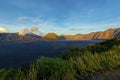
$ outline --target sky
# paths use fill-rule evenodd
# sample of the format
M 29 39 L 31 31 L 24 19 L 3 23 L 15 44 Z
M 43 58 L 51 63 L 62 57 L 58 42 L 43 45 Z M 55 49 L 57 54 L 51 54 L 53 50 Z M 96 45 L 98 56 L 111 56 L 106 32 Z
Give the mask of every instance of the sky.
M 120 26 L 120 0 L 0 0 L 0 27 L 5 28 L 9 32 L 17 32 L 24 28 L 30 28 L 33 26 L 39 27 L 39 31 L 40 31 L 43 33 L 54 32 L 58 34 L 75 34 L 84 33 L 82 34 L 98 31 L 105 30 L 111 28 L 119 28 Z

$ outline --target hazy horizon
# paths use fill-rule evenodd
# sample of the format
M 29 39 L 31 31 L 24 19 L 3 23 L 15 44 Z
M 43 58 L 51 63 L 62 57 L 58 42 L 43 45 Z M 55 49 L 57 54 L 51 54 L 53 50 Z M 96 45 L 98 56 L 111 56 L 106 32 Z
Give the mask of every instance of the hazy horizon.
M 45 34 L 51 32 L 53 32 L 59 35 L 64 34 L 72 35 L 81 33 L 82 34 L 90 33 L 91 32 L 102 31 L 106 30 L 110 28 L 119 28 L 120 26 L 120 15 L 119 17 L 120 11 L 119 12 L 120 4 L 119 6 L 120 1 L 118 0 L 11 0 L 13 1 L 7 0 L 0 0 L 0 23 L 0 31 L 2 28 L 3 32 L 7 32 L 6 31 L 11 33 L 18 32 L 24 28 L 30 28 L 33 26 L 35 26 L 39 28 L 39 31 Z

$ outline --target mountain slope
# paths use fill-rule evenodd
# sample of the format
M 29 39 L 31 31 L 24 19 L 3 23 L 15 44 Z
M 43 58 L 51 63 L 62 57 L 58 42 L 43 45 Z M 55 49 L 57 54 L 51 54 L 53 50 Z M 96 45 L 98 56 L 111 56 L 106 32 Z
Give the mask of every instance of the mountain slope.
M 49 40 L 59 40 L 59 36 L 58 36 L 54 33 L 50 33 L 46 34 L 43 38 Z
M 87 34 L 83 34 L 71 35 L 67 35 L 63 36 L 66 38 L 64 39 L 71 40 L 79 40 L 84 39 L 82 40 L 87 39 L 111 39 L 117 37 L 119 37 L 120 35 L 120 28 L 116 28 L 118 29 L 109 29 L 105 31 L 94 32 Z

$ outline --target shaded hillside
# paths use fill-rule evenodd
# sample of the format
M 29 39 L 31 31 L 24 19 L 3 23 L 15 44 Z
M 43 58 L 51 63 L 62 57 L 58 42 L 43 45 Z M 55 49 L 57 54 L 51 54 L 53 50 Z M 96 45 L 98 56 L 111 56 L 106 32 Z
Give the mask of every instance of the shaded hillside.
M 120 66 L 120 61 L 119 63 L 120 57 L 120 37 L 117 38 L 112 39 L 99 43 L 98 43 L 94 45 L 90 45 L 81 49 L 79 48 L 73 48 L 68 51 L 61 56 L 62 59 L 70 61 L 70 64 L 72 64 L 76 71 L 76 72 L 78 79 L 78 80 L 82 78 L 84 79 L 82 80 L 119 80 L 120 74 L 120 72 L 115 72 L 119 70 Z M 111 71 L 109 70 L 113 70 L 114 72 L 113 74 L 109 72 Z M 115 68 L 116 70 L 116 71 L 114 70 Z M 95 74 L 98 73 L 100 74 Z M 86 75 L 86 79 L 85 77 Z M 118 75 L 115 75 L 116 74 Z M 114 76 L 111 76 L 112 75 Z
M 105 31 L 94 32 L 87 34 L 83 34 L 71 35 L 67 35 L 63 36 L 66 38 L 64 39 L 71 40 L 75 40 L 88 39 L 111 39 L 117 37 L 119 37 L 120 35 L 120 28 L 116 29 L 109 29 Z
M 97 53 L 101 53 L 111 50 L 111 49 L 120 45 L 120 37 L 112 39 L 102 42 L 103 43 L 98 43 L 94 45 L 90 45 L 86 47 L 81 49 L 77 48 L 73 48 L 68 51 L 62 55 L 62 58 L 66 59 L 70 59 L 72 57 L 77 56 L 81 56 L 79 55 L 83 54 L 87 52 L 90 52 L 94 54 Z M 72 50 L 72 54 L 71 52 Z

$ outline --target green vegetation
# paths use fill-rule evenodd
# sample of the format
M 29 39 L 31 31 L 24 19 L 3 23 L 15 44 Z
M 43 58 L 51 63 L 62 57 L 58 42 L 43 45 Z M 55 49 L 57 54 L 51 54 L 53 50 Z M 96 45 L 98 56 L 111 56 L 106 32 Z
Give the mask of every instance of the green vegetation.
M 77 48 L 72 48 L 68 51 L 65 53 L 62 54 L 64 55 L 60 56 L 64 59 L 69 59 L 73 57 L 80 56 L 85 53 L 88 52 L 89 52 L 93 54 L 97 53 L 98 54 L 102 53 L 101 54 L 103 53 L 103 55 L 105 51 L 106 52 L 110 50 L 114 50 L 111 48 L 118 48 L 119 45 L 120 47 L 120 37 L 118 38 L 112 39 L 105 41 L 101 43 L 98 43 L 94 45 L 90 45 L 81 49 Z
M 120 47 L 116 47 L 118 48 L 114 48 L 114 49 L 107 52 L 101 53 L 103 54 L 97 54 L 99 53 L 92 54 L 91 52 L 87 52 L 83 54 L 80 55 L 82 56 L 78 56 L 68 59 L 68 60 L 72 65 L 73 63 L 73 68 L 76 72 L 76 76 L 75 74 L 76 77 L 81 79 L 81 78 L 83 79 L 88 76 L 90 75 L 91 77 L 92 75 L 95 71 L 101 70 L 112 69 L 118 67 L 120 64 Z
M 90 45 L 87 47 L 81 49 L 77 48 L 73 48 L 68 51 L 62 55 L 58 58 L 52 58 L 42 57 L 40 58 L 32 64 L 31 64 L 29 68 L 25 69 L 20 69 L 16 70 L 12 69 L 1 69 L 0 72 L 0 80 L 78 80 L 80 79 L 85 80 L 89 78 L 93 78 L 93 80 L 97 77 L 94 76 L 94 73 L 99 72 L 106 70 L 111 70 L 118 69 L 120 66 L 120 38 L 115 38 L 117 39 L 113 39 L 94 45 Z
M 9 69 L 1 69 L 0 72 L 0 80 L 74 80 L 74 78 L 73 74 L 74 74 L 70 67 L 70 66 L 67 61 L 57 58 L 52 58 L 42 57 L 39 59 L 30 66 L 29 69 L 20 69 L 16 71 L 17 70 Z

